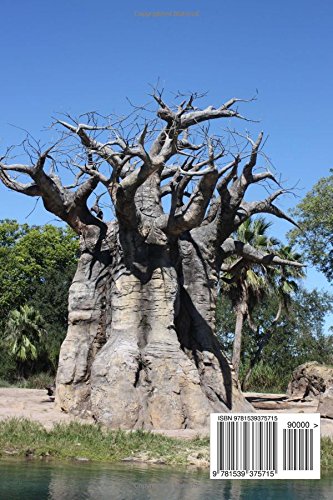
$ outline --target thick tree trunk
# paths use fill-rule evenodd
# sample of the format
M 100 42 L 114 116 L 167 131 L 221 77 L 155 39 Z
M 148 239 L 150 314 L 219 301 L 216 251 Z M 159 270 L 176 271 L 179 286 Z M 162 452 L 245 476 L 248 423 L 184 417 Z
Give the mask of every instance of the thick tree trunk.
M 83 242 L 84 247 L 69 295 L 69 324 L 68 333 L 61 350 L 57 379 L 57 403 L 66 411 L 81 415 L 90 415 L 100 422 L 114 428 L 176 429 L 185 428 L 199 429 L 208 428 L 210 412 L 219 412 L 252 410 L 243 397 L 214 335 L 216 290 L 216 277 L 201 245 L 190 235 L 179 242 L 162 246 L 147 244 L 136 233 L 119 229 L 117 223 L 109 224 L 107 233 L 94 248 L 91 242 Z M 196 236 L 200 239 L 200 230 Z

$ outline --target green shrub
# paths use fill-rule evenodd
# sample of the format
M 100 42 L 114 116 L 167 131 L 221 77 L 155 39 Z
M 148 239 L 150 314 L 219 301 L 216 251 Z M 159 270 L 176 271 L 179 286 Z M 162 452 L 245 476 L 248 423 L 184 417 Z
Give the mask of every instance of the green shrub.
M 145 461 L 162 461 L 167 464 L 186 464 L 194 456 L 204 459 L 207 465 L 209 458 L 209 438 L 186 440 L 176 439 L 140 430 L 134 431 L 112 430 L 105 429 L 98 425 L 84 424 L 77 422 L 72 422 L 68 424 L 58 424 L 48 431 L 41 424 L 25 419 L 7 419 L 0 422 L 0 457 L 5 457 L 9 450 L 11 455 L 37 457 L 51 457 L 59 459 L 71 459 L 81 457 L 98 461 L 117 462 L 127 458 Z
M 264 392 L 285 392 L 287 388 L 289 381 L 291 377 L 291 373 L 287 372 L 281 372 L 278 367 L 266 364 L 261 361 L 254 367 L 248 383 L 247 391 Z M 240 378 L 242 381 L 247 367 L 245 366 L 241 366 Z
M 6 380 L 5 380 L 1 378 L 0 379 L 0 388 L 5 388 L 12 387 L 11 383 Z
M 34 375 L 31 375 L 27 380 L 23 379 L 18 381 L 15 385 L 18 387 L 32 389 L 44 389 L 46 386 L 51 385 L 54 383 L 54 376 L 49 374 L 49 373 L 42 372 Z
M 321 440 L 321 465 L 322 469 L 327 470 L 332 470 L 333 468 L 333 442 L 332 438 L 328 437 L 323 437 Z

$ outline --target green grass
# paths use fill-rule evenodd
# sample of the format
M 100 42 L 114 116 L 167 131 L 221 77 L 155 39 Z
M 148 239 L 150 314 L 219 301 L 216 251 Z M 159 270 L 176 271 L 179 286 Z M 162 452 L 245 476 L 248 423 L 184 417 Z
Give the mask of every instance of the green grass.
M 15 386 L 20 388 L 37 389 L 44 389 L 47 385 L 51 385 L 54 383 L 54 379 L 55 377 L 47 373 L 41 372 L 41 373 L 33 375 L 32 374 L 29 378 L 18 381 L 14 384 Z
M 12 384 L 6 380 L 0 378 L 0 388 L 7 388 L 12 387 Z
M 57 459 L 78 459 L 83 458 L 95 461 L 112 462 L 118 462 L 126 458 L 148 462 L 174 465 L 179 464 L 187 465 L 192 463 L 199 465 L 207 466 L 209 458 L 209 438 L 186 440 L 174 439 L 140 430 L 131 432 L 110 430 L 106 430 L 96 425 L 76 423 L 64 424 L 58 424 L 50 431 L 45 430 L 39 423 L 23 419 L 8 419 L 0 422 L 0 454 L 1 458 L 9 456 L 49 457 Z
M 287 372 L 283 374 L 274 367 L 271 366 L 260 361 L 253 369 L 249 380 L 247 386 L 247 391 L 252 392 L 275 393 L 283 393 L 286 391 L 287 387 L 292 375 L 292 373 Z M 240 375 L 242 381 L 247 366 L 241 366 Z
M 325 437 L 321 439 L 321 466 L 323 470 L 328 470 L 332 471 L 333 469 L 333 441 L 330 437 Z
M 41 372 L 41 373 L 33 375 L 26 379 L 22 379 L 9 381 L 4 379 L 0 379 L 0 387 L 4 388 L 15 387 L 19 388 L 38 389 L 44 389 L 48 385 L 53 385 L 55 377 L 47 373 Z
M 108 430 L 104 429 L 97 425 L 83 424 L 74 422 L 69 424 L 58 424 L 50 431 L 45 430 L 39 423 L 24 419 L 7 419 L 0 422 L 0 458 L 15 456 L 20 457 L 47 457 L 60 460 L 81 459 L 88 459 L 93 461 L 116 462 L 126 459 L 155 463 L 163 463 L 171 465 L 186 465 L 193 464 L 207 468 L 209 461 L 209 438 L 197 438 L 189 440 L 174 439 L 140 430 L 131 432 Z M 333 440 L 326 437 L 321 439 L 321 466 L 323 471 L 333 471 Z

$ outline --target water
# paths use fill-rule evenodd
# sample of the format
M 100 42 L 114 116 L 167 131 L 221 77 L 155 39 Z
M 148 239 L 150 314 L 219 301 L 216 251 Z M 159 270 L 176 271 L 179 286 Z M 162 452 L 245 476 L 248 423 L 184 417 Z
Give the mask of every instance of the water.
M 122 465 L 111 465 L 82 463 L 78 464 L 66 463 L 59 464 L 31 461 L 1 461 L 0 466 L 0 500 L 7 500 L 91 500 L 193 500 L 210 500 L 214 499 L 237 500 L 296 500 L 300 499 L 333 500 L 333 476 L 325 477 L 319 481 L 247 480 L 210 480 L 207 472 L 161 467 Z

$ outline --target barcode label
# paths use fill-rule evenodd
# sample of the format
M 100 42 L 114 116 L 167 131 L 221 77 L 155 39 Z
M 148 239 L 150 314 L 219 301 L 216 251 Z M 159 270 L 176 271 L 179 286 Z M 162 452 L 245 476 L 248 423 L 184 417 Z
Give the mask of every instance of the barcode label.
M 276 454 L 277 448 L 277 422 L 231 422 L 217 421 L 217 470 L 272 470 L 277 471 L 277 458 Z
M 211 479 L 229 479 L 233 478 L 246 479 L 320 479 L 320 413 L 283 414 L 279 413 L 261 414 L 229 413 L 231 414 L 211 414 L 211 430 L 210 437 L 211 455 Z
M 283 429 L 283 470 L 300 470 L 313 471 L 313 429 Z

